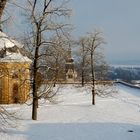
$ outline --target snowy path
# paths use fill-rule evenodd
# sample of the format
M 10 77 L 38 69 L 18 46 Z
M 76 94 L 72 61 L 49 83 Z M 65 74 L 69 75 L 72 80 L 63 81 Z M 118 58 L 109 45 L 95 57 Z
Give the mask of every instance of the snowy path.
M 16 105 L 8 107 L 10 109 L 17 110 L 18 112 L 24 120 L 19 121 L 20 125 L 17 129 L 8 129 L 9 134 L 0 133 L 0 140 L 140 140 L 140 107 L 139 109 L 140 98 L 139 94 L 140 90 L 136 90 L 120 85 L 117 86 L 118 90 L 118 93 L 113 94 L 113 96 L 106 98 L 96 97 L 96 105 L 94 106 L 91 105 L 91 96 L 89 88 L 83 88 L 77 87 L 70 85 L 65 86 L 59 92 L 57 98 L 58 104 L 45 103 L 47 104 L 40 104 L 38 112 L 38 121 L 31 121 L 31 107 L 24 105 L 20 106 Z
M 115 98 L 119 99 L 123 102 L 127 103 L 128 104 L 132 104 L 134 106 L 138 107 L 140 113 L 140 89 L 137 89 L 125 86 L 126 85 L 118 84 L 118 95 L 113 97 L 117 97 Z

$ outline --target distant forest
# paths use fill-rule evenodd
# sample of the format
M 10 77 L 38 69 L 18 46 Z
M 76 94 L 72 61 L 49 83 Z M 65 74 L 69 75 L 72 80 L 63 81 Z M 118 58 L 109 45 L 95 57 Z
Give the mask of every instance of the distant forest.
M 125 67 L 126 66 L 121 66 L 115 67 L 117 66 L 112 66 L 109 68 L 108 77 L 108 78 L 112 80 L 116 80 L 119 79 L 127 82 L 131 82 L 133 80 L 140 80 L 140 67 L 129 66 Z

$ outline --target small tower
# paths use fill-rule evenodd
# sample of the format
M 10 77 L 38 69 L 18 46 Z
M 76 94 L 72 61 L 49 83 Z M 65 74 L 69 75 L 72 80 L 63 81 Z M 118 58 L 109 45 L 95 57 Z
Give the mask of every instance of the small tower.
M 19 50 L 16 42 L 10 39 L 4 33 L 0 32 L 0 104 L 22 103 L 26 102 L 29 96 L 30 86 L 30 81 L 29 83 L 30 77 L 30 70 L 29 72 L 31 62 L 32 62 L 29 58 L 21 54 Z M 13 48 L 16 47 L 17 49 Z M 19 46 L 19 43 L 18 44 Z
M 72 57 L 71 53 L 71 49 L 69 48 L 67 52 L 67 57 L 65 66 L 66 76 L 66 82 L 69 83 L 74 83 L 77 76 L 77 74 L 74 68 L 74 59 Z

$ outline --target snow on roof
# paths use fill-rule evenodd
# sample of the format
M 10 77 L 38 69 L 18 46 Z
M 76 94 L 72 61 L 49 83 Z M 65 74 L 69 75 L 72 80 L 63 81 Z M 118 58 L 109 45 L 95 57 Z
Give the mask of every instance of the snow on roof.
M 16 53 L 12 53 L 6 52 L 6 53 L 5 57 L 0 59 L 0 62 L 32 62 L 32 60 L 27 57 L 22 55 L 20 52 Z
M 6 34 L 0 31 L 0 50 L 2 50 L 4 48 L 11 48 L 15 46 L 19 47 L 20 48 L 24 47 L 23 46 L 23 45 L 16 41 L 7 36 Z

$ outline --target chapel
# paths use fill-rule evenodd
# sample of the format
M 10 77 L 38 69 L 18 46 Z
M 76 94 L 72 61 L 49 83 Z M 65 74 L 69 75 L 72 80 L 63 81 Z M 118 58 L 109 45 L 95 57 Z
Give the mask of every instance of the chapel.
M 69 48 L 67 52 L 67 57 L 65 65 L 66 77 L 66 82 L 69 83 L 74 83 L 77 77 L 77 72 L 75 71 L 74 64 L 74 59 L 72 58 L 71 49 Z
M 29 97 L 30 87 L 30 66 L 32 62 L 32 60 L 27 57 L 26 54 L 23 53 L 23 45 L 7 36 L 6 34 L 0 31 L 0 104 L 22 103 L 26 102 Z

